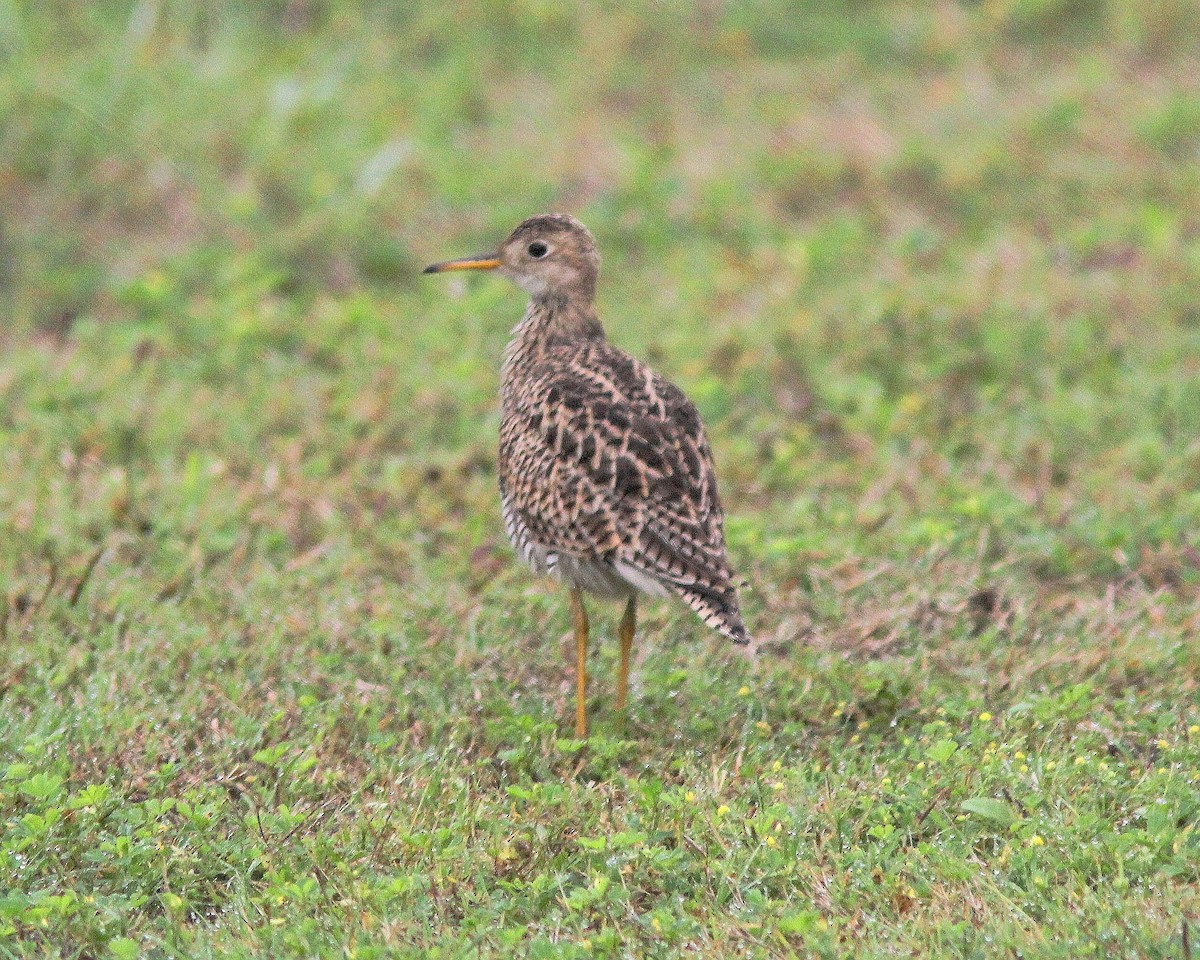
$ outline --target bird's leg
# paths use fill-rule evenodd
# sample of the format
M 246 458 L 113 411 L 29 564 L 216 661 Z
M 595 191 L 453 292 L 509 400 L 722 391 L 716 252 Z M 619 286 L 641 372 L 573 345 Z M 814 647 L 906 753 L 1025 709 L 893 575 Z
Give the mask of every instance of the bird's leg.
M 620 659 L 617 693 L 617 709 L 624 710 L 627 700 L 630 656 L 636 624 L 636 595 L 630 595 L 625 610 L 619 625 Z
M 572 617 L 576 643 L 577 666 L 576 677 L 576 736 L 581 739 L 587 736 L 586 691 L 587 680 L 586 665 L 589 624 L 582 597 L 582 591 L 574 586 L 571 590 L 571 601 Z

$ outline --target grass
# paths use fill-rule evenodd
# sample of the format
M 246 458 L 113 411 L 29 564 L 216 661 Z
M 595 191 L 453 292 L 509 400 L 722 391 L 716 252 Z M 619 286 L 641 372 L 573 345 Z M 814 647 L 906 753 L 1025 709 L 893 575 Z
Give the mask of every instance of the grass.
M 435 5 L 95 3 L 2 4 L 0 24 L 0 956 L 445 956 L 1189 957 L 1200 876 L 1200 537 L 1200 310 L 1200 51 L 1194 2 L 711 3 L 686 13 L 652 5 Z M 498 520 L 494 471 L 496 367 L 522 298 L 499 280 L 422 280 L 420 265 L 487 246 L 525 215 L 552 207 L 578 212 L 606 255 L 599 304 L 612 337 L 680 382 L 708 420 L 758 657 L 744 660 L 677 606 L 646 606 L 629 717 L 612 712 L 615 611 L 597 606 L 592 739 L 574 741 L 565 597 L 514 565 Z

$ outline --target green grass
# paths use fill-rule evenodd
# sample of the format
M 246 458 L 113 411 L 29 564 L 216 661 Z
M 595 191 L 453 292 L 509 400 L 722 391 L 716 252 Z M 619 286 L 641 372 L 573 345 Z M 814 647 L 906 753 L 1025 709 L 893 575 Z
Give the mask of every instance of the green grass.
M 1200 429 L 1200 8 L 1193 2 L 706 3 L 693 13 L 661 4 L 352 4 L 0 3 L 0 957 L 439 956 L 1188 957 L 1200 908 Z M 615 611 L 595 604 L 594 737 L 574 741 L 566 597 L 515 566 L 503 537 L 495 494 L 496 367 L 523 297 L 498 279 L 420 278 L 421 264 L 486 248 L 526 215 L 555 207 L 575 211 L 597 234 L 605 259 L 599 304 L 612 338 L 678 381 L 708 419 L 758 657 L 743 659 L 678 606 L 646 604 L 629 717 L 613 713 Z

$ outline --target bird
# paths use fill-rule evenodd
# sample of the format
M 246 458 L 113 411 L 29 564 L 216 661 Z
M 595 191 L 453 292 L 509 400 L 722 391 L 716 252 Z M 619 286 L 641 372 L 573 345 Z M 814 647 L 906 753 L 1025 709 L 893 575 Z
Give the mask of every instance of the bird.
M 530 299 L 505 351 L 501 368 L 498 478 L 504 526 L 516 553 L 535 573 L 553 575 L 569 589 L 576 654 L 576 737 L 587 738 L 587 663 L 589 622 L 583 594 L 626 601 L 618 629 L 620 655 L 616 699 L 617 711 L 625 711 L 639 595 L 679 597 L 708 626 L 739 646 L 751 640 L 740 611 L 738 584 L 728 558 L 712 450 L 696 407 L 677 386 L 608 340 L 594 304 L 601 263 L 597 243 L 588 229 L 571 215 L 553 212 L 524 219 L 494 252 L 431 264 L 422 272 L 494 271 L 520 285 Z

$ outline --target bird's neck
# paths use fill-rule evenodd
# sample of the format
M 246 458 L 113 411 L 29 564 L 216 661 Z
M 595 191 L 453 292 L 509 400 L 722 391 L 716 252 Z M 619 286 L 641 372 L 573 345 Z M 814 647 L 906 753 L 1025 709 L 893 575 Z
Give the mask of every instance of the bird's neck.
M 590 299 L 555 292 L 537 293 L 531 298 L 523 318 L 515 328 L 505 356 L 504 371 L 506 375 L 533 363 L 556 344 L 603 339 L 604 332 L 594 305 Z

